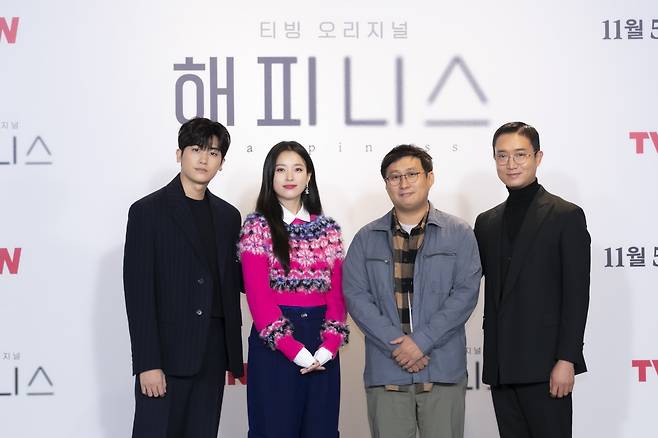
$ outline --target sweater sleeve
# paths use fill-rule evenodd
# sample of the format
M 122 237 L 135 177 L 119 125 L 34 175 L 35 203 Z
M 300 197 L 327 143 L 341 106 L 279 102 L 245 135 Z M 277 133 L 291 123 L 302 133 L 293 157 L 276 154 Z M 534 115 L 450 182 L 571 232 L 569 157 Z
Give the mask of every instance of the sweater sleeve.
M 327 308 L 324 323 L 322 327 L 321 336 L 323 342 L 321 346 L 329 350 L 334 358 L 340 347 L 347 344 L 349 339 L 349 330 L 346 321 L 346 309 L 342 287 L 342 261 L 344 257 L 341 237 L 339 228 L 337 227 L 330 232 L 328 237 L 330 241 L 326 252 L 329 259 L 333 261 L 331 272 L 331 289 L 327 292 L 326 299 L 326 304 Z
M 264 342 L 273 350 L 279 349 L 291 362 L 304 345 L 293 338 L 293 328 L 291 322 L 284 317 L 274 298 L 272 289 L 269 284 L 269 254 L 271 254 L 271 239 L 266 222 L 261 217 L 250 215 L 246 220 L 241 231 L 238 251 L 242 264 L 245 291 L 249 307 L 255 326 Z

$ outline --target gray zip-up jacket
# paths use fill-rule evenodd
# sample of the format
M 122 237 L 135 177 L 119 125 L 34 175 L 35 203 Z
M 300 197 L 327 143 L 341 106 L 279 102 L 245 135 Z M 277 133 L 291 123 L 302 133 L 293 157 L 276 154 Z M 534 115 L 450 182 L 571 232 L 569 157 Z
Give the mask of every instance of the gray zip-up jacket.
M 394 296 L 392 224 L 392 211 L 365 226 L 355 235 L 343 264 L 343 291 L 350 315 L 365 335 L 366 359 L 364 378 L 366 387 L 392 384 L 401 385 L 430 382 L 457 383 L 466 377 L 466 343 L 464 326 L 477 302 L 481 276 L 480 256 L 472 228 L 463 220 L 435 209 L 430 205 L 423 242 L 416 258 L 414 267 L 412 312 L 413 332 L 410 336 L 429 359 L 429 365 L 417 373 L 411 373 L 400 367 L 391 355 L 397 346 L 389 342 L 403 335 Z

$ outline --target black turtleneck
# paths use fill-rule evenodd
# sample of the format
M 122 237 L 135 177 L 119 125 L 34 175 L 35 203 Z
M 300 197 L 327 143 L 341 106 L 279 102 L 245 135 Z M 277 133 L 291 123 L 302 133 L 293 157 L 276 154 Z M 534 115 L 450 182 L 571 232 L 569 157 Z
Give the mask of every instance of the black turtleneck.
M 505 279 L 508 272 L 512 257 L 515 241 L 524 219 L 530 204 L 540 188 L 536 178 L 535 181 L 527 186 L 516 190 L 508 188 L 509 194 L 506 203 L 503 215 L 503 230 L 501 250 L 502 264 L 501 262 L 502 278 Z M 502 287 L 500 292 L 502 295 Z
M 525 216 L 530 204 L 534 198 L 540 187 L 537 178 L 532 183 L 527 186 L 520 189 L 512 189 L 508 188 L 509 195 L 507 199 L 503 217 L 504 228 L 505 232 L 511 243 L 513 245 L 523 222 Z

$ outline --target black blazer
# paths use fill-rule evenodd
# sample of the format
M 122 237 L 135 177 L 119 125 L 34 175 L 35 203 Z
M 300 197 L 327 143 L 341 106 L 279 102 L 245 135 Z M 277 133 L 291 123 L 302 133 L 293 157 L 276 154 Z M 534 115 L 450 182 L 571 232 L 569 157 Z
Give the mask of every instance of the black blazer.
M 168 185 L 134 203 L 129 210 L 124 256 L 124 288 L 131 342 L 134 373 L 160 368 L 168 375 L 188 376 L 196 374 L 201 367 L 206 345 L 214 287 L 211 271 L 204 256 L 202 242 L 184 193 L 180 178 L 176 176 Z M 241 225 L 240 213 L 238 209 L 207 191 L 215 228 L 217 255 L 228 358 L 228 369 L 236 376 L 243 375 L 241 329 L 240 292 L 242 285 L 241 268 L 235 252 Z
M 506 280 L 501 278 L 501 243 L 505 202 L 477 216 L 474 232 L 478 241 L 485 281 L 484 336 L 484 358 L 483 381 L 491 385 L 548 382 L 555 362 L 560 359 L 574 363 L 576 373 L 587 371 L 583 353 L 583 339 L 589 300 L 590 252 L 590 237 L 586 227 L 585 216 L 581 208 L 547 192 L 541 186 L 530 205 L 516 239 Z

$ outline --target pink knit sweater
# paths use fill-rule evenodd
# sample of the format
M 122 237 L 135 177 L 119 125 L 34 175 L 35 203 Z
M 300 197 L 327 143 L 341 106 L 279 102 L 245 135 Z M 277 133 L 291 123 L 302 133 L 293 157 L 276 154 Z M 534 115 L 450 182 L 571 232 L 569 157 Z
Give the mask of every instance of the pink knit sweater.
M 346 313 L 342 289 L 342 269 L 343 252 L 340 228 L 332 219 L 324 216 L 311 216 L 311 221 L 307 222 L 297 219 L 287 227 L 290 237 L 290 270 L 287 275 L 278 260 L 273 254 L 270 230 L 266 220 L 262 215 L 254 213 L 247 217 L 241 231 L 238 251 L 241 259 L 246 295 L 255 326 L 260 336 L 272 349 L 279 349 L 291 362 L 304 346 L 294 338 L 294 327 L 282 314 L 279 305 L 305 307 L 326 305 L 325 321 L 321 330 L 322 346 L 330 351 L 334 357 L 340 346 L 346 343 L 349 333 L 346 323 Z

